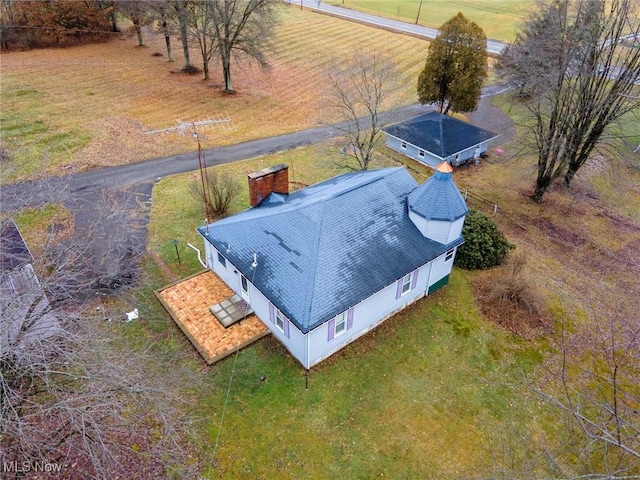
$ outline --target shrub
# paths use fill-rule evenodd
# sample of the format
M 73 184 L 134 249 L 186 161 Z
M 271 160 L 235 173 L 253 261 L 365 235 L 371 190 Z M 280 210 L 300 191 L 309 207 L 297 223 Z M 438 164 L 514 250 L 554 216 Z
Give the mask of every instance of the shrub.
M 462 231 L 465 243 L 459 247 L 456 255 L 455 264 L 461 268 L 470 270 L 477 269 L 484 269 L 499 265 L 502 263 L 507 253 L 513 246 L 498 229 L 495 223 L 485 215 L 475 210 L 470 210 L 466 218 Z
M 208 210 L 216 219 L 227 215 L 230 205 L 240 192 L 241 188 L 240 185 L 233 176 L 228 173 L 219 173 L 216 169 L 206 170 L 204 179 L 206 194 L 203 193 L 202 183 L 200 179 L 190 185 L 190 191 L 193 197 L 200 201 L 206 202 Z M 209 222 L 214 218 L 208 218 Z
M 504 265 L 496 269 L 478 274 L 473 282 L 476 297 L 484 315 L 496 323 L 524 338 L 531 339 L 550 332 L 553 327 L 553 321 L 540 290 L 531 279 L 526 270 L 527 257 L 525 252 L 517 252 L 508 254 Z

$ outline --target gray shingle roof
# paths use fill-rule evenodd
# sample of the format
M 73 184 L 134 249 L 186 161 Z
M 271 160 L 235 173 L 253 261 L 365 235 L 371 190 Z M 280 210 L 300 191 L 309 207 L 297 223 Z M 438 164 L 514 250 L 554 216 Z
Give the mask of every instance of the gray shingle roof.
M 468 211 L 466 204 L 461 194 L 452 179 L 451 168 L 445 163 L 441 164 L 447 166 L 449 170 L 443 170 L 441 166 L 437 168 L 435 174 L 408 195 L 408 208 L 427 220 L 448 221 L 454 221 L 466 215 Z
M 460 243 L 462 238 L 447 246 L 425 238 L 408 217 L 407 197 L 418 185 L 403 167 L 345 174 L 287 195 L 271 194 L 259 206 L 221 220 L 197 230 L 232 263 L 279 309 L 303 332 L 307 332 L 385 287 Z M 258 265 L 254 270 L 251 265 L 255 251 Z
M 436 112 L 430 112 L 413 119 L 387 127 L 383 131 L 388 134 L 438 156 L 443 159 L 480 144 L 499 135 L 477 127 L 452 117 Z

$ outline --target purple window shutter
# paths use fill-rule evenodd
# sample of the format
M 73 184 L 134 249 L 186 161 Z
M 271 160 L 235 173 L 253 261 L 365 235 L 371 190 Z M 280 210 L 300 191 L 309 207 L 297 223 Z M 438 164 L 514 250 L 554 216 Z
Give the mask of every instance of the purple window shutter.
M 402 278 L 397 281 L 396 299 L 398 299 L 401 297 L 402 293 L 402 288 L 403 278 Z
M 275 323 L 275 309 L 273 304 L 269 303 L 269 319 L 271 323 Z
M 289 321 L 286 317 L 284 320 L 283 326 L 284 330 L 284 334 L 288 339 L 289 337 Z
M 416 269 L 413 273 L 411 286 L 411 290 L 415 288 L 417 284 L 418 278 L 419 269 Z
M 352 307 L 351 309 L 350 307 L 347 313 L 347 324 L 346 329 L 348 330 L 352 328 L 353 326 L 353 320 L 354 312 L 354 308 Z
M 333 340 L 335 331 L 335 318 L 332 318 L 328 323 L 328 335 L 327 340 L 329 341 Z

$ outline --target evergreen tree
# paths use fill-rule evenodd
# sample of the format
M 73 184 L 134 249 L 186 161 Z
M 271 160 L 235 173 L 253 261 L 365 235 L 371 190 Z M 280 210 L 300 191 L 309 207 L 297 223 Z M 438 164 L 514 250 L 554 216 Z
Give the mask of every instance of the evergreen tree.
M 486 35 L 480 26 L 464 17 L 463 13 L 459 13 L 440 27 L 440 32 L 431 44 L 429 48 L 425 66 L 419 76 L 417 89 L 419 100 L 422 104 L 437 103 L 440 112 L 447 114 L 449 111 L 468 112 L 476 109 L 480 96 L 483 82 L 487 75 L 487 64 Z

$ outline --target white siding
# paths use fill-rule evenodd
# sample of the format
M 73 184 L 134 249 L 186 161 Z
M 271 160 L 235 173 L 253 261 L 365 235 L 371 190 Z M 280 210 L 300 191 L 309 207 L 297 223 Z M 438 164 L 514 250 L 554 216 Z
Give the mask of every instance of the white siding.
M 248 282 L 250 305 L 256 315 L 269 329 L 272 333 L 290 352 L 294 357 L 304 365 L 306 361 L 306 338 L 297 328 L 293 323 L 289 322 L 289 329 L 288 327 L 289 338 L 286 337 L 283 331 L 270 321 L 269 301 L 252 283 L 249 277 Z M 226 267 L 221 264 L 218 260 L 218 251 L 207 241 L 205 241 L 205 250 L 207 258 L 206 263 L 234 292 L 240 295 L 241 291 L 240 277 L 237 268 L 227 259 L 225 259 Z
M 409 211 L 409 217 L 423 235 L 428 238 L 436 241 L 445 245 L 457 239 L 461 236 L 462 227 L 464 222 L 464 216 L 454 222 L 433 220 L 427 220 L 410 210 Z
M 448 239 L 447 244 L 461 237 L 462 233 L 463 224 L 464 224 L 465 217 L 463 216 L 451 224 L 449 231 Z
M 226 266 L 223 266 L 218 260 L 218 253 L 221 253 L 224 258 L 224 252 L 220 252 L 207 241 L 205 239 L 205 244 L 206 262 L 207 266 L 213 270 L 232 290 L 239 295 L 241 294 L 240 276 L 238 271 L 232 263 L 225 257 Z
M 455 257 L 456 249 L 458 248 L 454 248 L 453 256 L 447 261 L 446 259 L 447 255 L 446 253 L 438 257 L 431 262 L 431 270 L 427 288 L 433 285 L 439 281 L 443 278 L 451 273 Z
M 269 305 L 269 301 L 260 291 L 250 284 L 251 306 L 258 318 L 269 328 L 272 333 L 289 351 L 299 362 L 305 365 L 306 361 L 306 337 L 293 323 L 289 321 L 288 332 L 290 337 L 286 337 L 285 333 L 270 320 Z
M 406 149 L 401 147 L 402 141 L 394 137 L 387 135 L 386 146 L 413 159 L 433 168 L 437 167 L 443 160 L 443 159 L 424 150 L 424 156 L 420 156 L 421 149 L 411 144 L 407 143 Z
M 419 268 L 418 279 L 415 286 L 407 293 L 396 300 L 397 286 L 397 281 L 354 306 L 353 321 L 353 327 L 329 341 L 328 329 L 330 325 L 328 321 L 308 333 L 309 337 L 309 359 L 305 367 L 309 368 L 318 363 L 364 334 L 392 315 L 425 295 L 427 290 L 430 276 L 431 265 L 430 263 Z
M 359 303 L 353 307 L 353 322 L 351 328 L 329 341 L 328 330 L 330 326 L 329 319 L 321 325 L 304 335 L 291 321 L 288 327 L 288 336 L 270 320 L 269 300 L 249 281 L 250 304 L 256 315 L 270 330 L 273 334 L 305 368 L 310 368 L 372 329 L 397 312 L 426 295 L 430 286 L 451 273 L 454 255 L 449 261 L 445 261 L 446 253 L 433 261 L 419 268 L 416 281 L 411 283 L 412 287 L 408 292 L 396 299 L 398 288 L 397 281 Z M 239 276 L 235 267 L 226 258 L 226 267 L 221 265 L 217 257 L 218 252 L 212 245 L 205 241 L 205 249 L 208 266 L 237 293 L 240 294 Z

